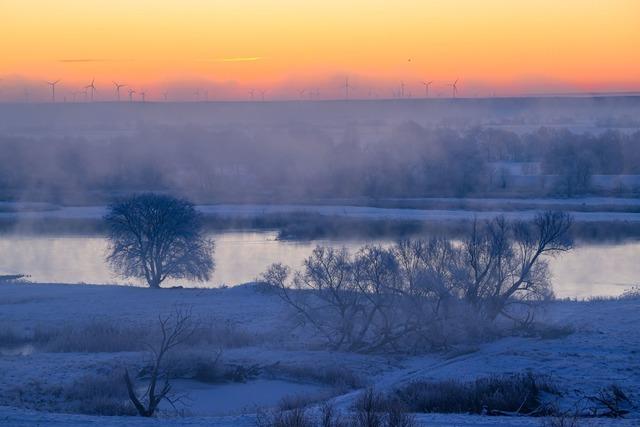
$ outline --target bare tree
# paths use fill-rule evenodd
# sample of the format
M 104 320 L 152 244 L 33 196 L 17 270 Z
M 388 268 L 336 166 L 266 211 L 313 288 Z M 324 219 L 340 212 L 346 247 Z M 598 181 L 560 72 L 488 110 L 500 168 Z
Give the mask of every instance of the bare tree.
M 149 193 L 133 196 L 112 206 L 105 218 L 108 226 L 109 252 L 107 259 L 111 266 L 124 277 L 144 278 L 151 288 L 159 288 L 162 282 L 169 277 L 179 279 L 188 279 L 202 281 L 208 280 L 215 266 L 213 259 L 214 243 L 203 235 L 200 217 L 192 203 L 169 196 Z
M 144 395 L 138 396 L 128 370 L 125 370 L 124 377 L 130 399 L 140 416 L 149 417 L 153 416 L 159 404 L 164 398 L 173 406 L 177 399 L 172 399 L 170 395 L 171 387 L 168 374 L 163 371 L 163 362 L 167 353 L 190 338 L 195 330 L 192 323 L 191 309 L 176 308 L 175 312 L 166 316 L 158 316 L 161 334 L 161 340 L 157 346 L 149 346 L 153 358 L 149 381 Z M 158 388 L 160 380 L 163 384 Z
M 461 290 L 464 299 L 479 310 L 487 319 L 493 320 L 500 314 L 510 316 L 506 308 L 513 303 L 522 303 L 543 299 L 552 295 L 549 280 L 548 266 L 544 258 L 570 249 L 572 245 L 568 232 L 573 221 L 568 214 L 560 212 L 546 212 L 537 215 L 532 223 L 520 222 L 510 224 L 502 216 L 482 226 L 474 225 L 469 237 L 464 243 L 465 264 L 468 269 L 466 282 Z
M 360 302 L 362 295 L 358 292 L 353 280 L 353 267 L 351 257 L 345 248 L 337 249 L 318 246 L 304 263 L 304 270 L 293 275 L 293 280 L 289 283 L 290 269 L 280 264 L 273 264 L 263 276 L 265 281 L 279 289 L 281 297 L 295 309 L 303 322 L 312 324 L 319 333 L 324 336 L 333 348 L 338 349 L 348 347 L 352 340 L 356 320 L 360 311 Z M 290 287 L 298 290 L 295 295 L 291 293 Z M 311 295 L 304 291 L 312 291 Z
M 293 279 L 289 281 L 290 270 L 280 264 L 272 265 L 263 276 L 265 281 L 280 290 L 281 297 L 295 309 L 304 323 L 312 325 L 326 340 L 332 348 L 351 351 L 371 352 L 386 348 L 397 349 L 400 342 L 415 341 L 415 334 L 427 327 L 429 322 L 416 310 L 415 295 L 405 292 L 399 265 L 393 251 L 377 246 L 365 246 L 352 257 L 345 249 L 317 247 L 306 261 L 304 270 L 293 275 Z
M 368 352 L 378 351 L 384 348 L 399 351 L 418 350 L 427 346 L 446 347 L 449 341 L 468 333 L 469 326 L 481 331 L 484 324 L 490 324 L 501 316 L 520 322 L 532 320 L 531 306 L 552 296 L 548 268 L 545 258 L 570 249 L 572 244 L 567 234 L 572 220 L 566 213 L 547 212 L 538 215 L 531 223 L 520 222 L 510 223 L 500 217 L 482 224 L 476 223 L 461 245 L 442 238 L 426 240 L 402 241 L 390 248 L 365 246 L 352 256 L 344 249 L 317 247 L 305 262 L 303 271 L 294 273 L 292 281 L 290 269 L 280 264 L 273 265 L 264 276 L 265 281 L 279 289 L 281 297 L 295 309 L 304 323 L 311 324 L 327 341 L 333 349 Z

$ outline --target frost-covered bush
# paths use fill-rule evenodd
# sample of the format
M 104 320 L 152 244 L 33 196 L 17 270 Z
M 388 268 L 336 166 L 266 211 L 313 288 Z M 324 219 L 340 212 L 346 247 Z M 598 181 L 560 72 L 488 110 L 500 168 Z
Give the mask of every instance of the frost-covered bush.
M 304 263 L 304 269 L 294 272 L 280 264 L 273 264 L 263 276 L 266 283 L 279 290 L 279 295 L 297 312 L 299 324 L 310 325 L 332 349 L 363 352 L 388 351 L 422 351 L 426 349 L 446 347 L 461 340 L 476 339 L 491 330 L 498 319 L 528 324 L 532 321 L 535 306 L 553 297 L 546 258 L 571 248 L 571 243 L 567 235 L 572 219 L 564 213 L 548 212 L 539 215 L 530 223 L 509 223 L 501 218 L 481 224 L 476 223 L 461 244 L 442 239 L 402 241 L 390 248 L 368 245 L 353 253 L 343 249 L 318 246 Z
M 329 385 L 340 390 L 347 390 L 359 388 L 364 385 L 364 380 L 354 372 L 346 367 L 334 365 L 326 366 L 310 365 L 289 365 L 281 363 L 265 368 L 264 373 L 275 378 L 286 378 L 297 381 L 303 381 L 320 383 Z
M 535 413 L 544 414 L 541 399 L 542 393 L 557 393 L 556 389 L 548 378 L 527 373 L 523 374 L 492 376 L 464 382 L 455 380 L 433 381 L 416 381 L 397 390 L 393 397 L 405 404 L 411 412 L 442 413 L 466 413 L 485 414 L 516 413 L 523 415 Z
M 87 414 L 116 416 L 123 415 L 135 415 L 135 409 L 129 401 L 126 387 L 122 378 L 122 372 L 115 370 L 105 374 L 99 375 L 93 374 L 84 376 L 71 384 L 65 387 L 64 396 L 72 412 Z
M 640 299 L 640 286 L 634 286 L 629 289 L 624 291 L 621 296 L 621 299 Z
M 225 369 L 221 359 L 221 352 L 217 351 L 192 351 L 184 350 L 172 353 L 167 356 L 164 362 L 164 370 L 170 378 L 186 378 L 208 383 L 214 383 L 227 381 Z
M 258 412 L 256 422 L 257 427 L 318 427 L 314 420 L 304 408 L 295 408 L 290 410 L 283 410 L 267 412 Z
M 416 424 L 414 418 L 407 411 L 407 406 L 402 402 L 397 399 L 390 398 L 381 393 L 376 392 L 373 388 L 368 388 L 358 396 L 353 408 L 354 412 L 350 419 L 349 426 L 400 427 L 412 427 Z

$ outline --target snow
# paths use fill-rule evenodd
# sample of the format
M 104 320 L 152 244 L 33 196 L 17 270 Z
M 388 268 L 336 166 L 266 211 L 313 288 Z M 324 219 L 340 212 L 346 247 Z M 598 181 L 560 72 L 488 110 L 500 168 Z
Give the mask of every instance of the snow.
M 27 332 L 43 325 L 61 326 L 85 323 L 97 319 L 133 325 L 154 321 L 159 313 L 169 312 L 178 304 L 191 305 L 195 315 L 231 322 L 267 339 L 251 346 L 223 350 L 225 362 L 271 364 L 277 362 L 288 366 L 307 367 L 318 370 L 333 366 L 350 369 L 379 391 L 387 391 L 413 380 L 471 379 L 492 374 L 518 373 L 528 371 L 550 375 L 564 392 L 558 403 L 568 409 L 582 398 L 582 394 L 591 395 L 614 382 L 637 398 L 640 394 L 640 330 L 637 326 L 640 300 L 634 299 L 583 302 L 561 301 L 552 303 L 538 317 L 544 323 L 573 327 L 575 332 L 563 338 L 549 339 L 509 337 L 446 354 L 430 354 L 410 357 L 341 353 L 309 349 L 314 339 L 291 327 L 288 309 L 276 295 L 267 293 L 250 284 L 226 289 L 178 289 L 154 290 L 122 286 L 32 284 L 0 283 L 0 327 Z M 71 426 L 95 425 L 116 426 L 198 426 L 255 425 L 255 414 L 240 414 L 245 411 L 252 412 L 256 406 L 272 406 L 287 394 L 305 395 L 326 392 L 327 386 L 296 381 L 286 378 L 261 378 L 245 383 L 213 384 L 205 385 L 186 380 L 176 383 L 176 387 L 191 394 L 192 406 L 183 408 L 195 416 L 176 417 L 166 413 L 156 420 L 145 420 L 135 417 L 102 417 L 39 412 L 8 406 L 2 396 L 10 389 L 36 380 L 48 384 L 64 384 L 86 374 L 110 367 L 126 365 L 140 357 L 138 353 L 50 353 L 37 350 L 0 354 L 0 406 L 0 425 L 22 426 L 33 425 Z M 422 424 L 439 426 L 540 425 L 539 419 L 482 417 L 469 415 L 429 414 L 417 416 Z M 331 401 L 337 408 L 348 409 L 360 391 L 339 392 Z M 636 412 L 614 425 L 638 425 L 640 413 Z M 593 425 L 607 425 L 607 420 L 591 420 Z
M 460 221 L 492 219 L 500 214 L 511 220 L 530 220 L 539 210 L 561 208 L 569 213 L 579 222 L 606 222 L 617 221 L 640 222 L 640 212 L 615 212 L 608 211 L 611 207 L 637 209 L 640 204 L 640 199 L 592 198 L 580 199 L 408 199 L 408 201 L 434 201 L 477 205 L 476 209 L 437 209 L 391 208 L 346 205 L 266 204 L 238 204 L 198 205 L 197 209 L 205 215 L 227 217 L 253 217 L 276 214 L 296 214 L 301 213 L 374 220 Z M 0 219 L 11 220 L 63 220 L 100 219 L 108 212 L 105 206 L 70 206 L 42 209 L 32 209 L 24 206 L 20 209 L 16 208 L 0 210 Z M 596 211 L 587 212 L 580 210 L 588 207 Z M 500 210 L 511 207 L 519 210 Z M 477 208 L 493 208 L 487 210 Z
M 47 426 L 56 427 L 76 427 L 87 426 L 118 427 L 160 427 L 173 426 L 196 427 L 256 427 L 255 416 L 200 417 L 148 419 L 127 417 L 96 417 L 80 415 L 52 414 L 21 410 L 0 406 L 0 424 L 15 427 Z M 540 418 L 484 417 L 470 415 L 432 414 L 424 414 L 416 417 L 416 421 L 422 426 L 437 427 L 491 427 L 495 426 L 514 427 L 538 427 L 542 425 Z M 581 422 L 581 426 L 591 427 L 610 426 L 637 426 L 637 420 L 627 420 L 589 419 Z

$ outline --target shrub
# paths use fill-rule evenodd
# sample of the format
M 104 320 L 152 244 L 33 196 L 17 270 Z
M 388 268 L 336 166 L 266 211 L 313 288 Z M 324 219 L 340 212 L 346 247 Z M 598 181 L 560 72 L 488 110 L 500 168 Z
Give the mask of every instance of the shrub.
M 594 396 L 587 397 L 587 398 L 596 405 L 591 410 L 594 416 L 601 416 L 613 418 L 620 418 L 628 414 L 633 406 L 631 399 L 621 387 L 615 384 L 612 384 L 602 389 Z
M 277 364 L 266 368 L 266 373 L 274 377 L 285 377 L 293 380 L 314 382 L 319 383 L 326 384 L 341 390 L 347 390 L 361 388 L 364 383 L 363 379 L 350 369 L 340 366 L 291 365 Z
M 171 378 L 186 378 L 208 383 L 225 382 L 227 375 L 221 361 L 221 352 L 189 351 L 173 352 L 167 356 L 164 362 L 164 368 L 167 374 Z
M 390 398 L 382 394 L 377 392 L 373 388 L 369 388 L 360 394 L 354 405 L 355 412 L 352 417 L 350 425 L 360 427 L 411 427 L 416 424 L 414 417 L 407 413 L 407 406 L 396 398 Z
M 386 410 L 388 402 L 387 402 L 385 397 L 371 389 L 368 389 L 360 394 L 354 405 L 355 413 L 353 420 L 355 425 L 370 427 L 382 427 L 384 420 L 384 411 Z
M 622 294 L 620 298 L 623 299 L 640 299 L 640 286 L 634 286 L 629 289 L 625 290 Z
M 257 415 L 256 424 L 260 427 L 313 427 L 317 426 L 304 408 L 296 408 L 291 410 L 281 410 L 273 412 L 259 412 Z
M 70 408 L 72 412 L 95 415 L 109 416 L 136 415 L 135 409 L 128 400 L 127 390 L 125 384 L 122 379 L 122 374 L 114 371 L 105 374 L 99 375 L 94 374 L 85 376 L 77 380 L 70 385 L 65 387 L 64 396 L 67 401 L 70 402 Z
M 418 412 L 494 414 L 498 415 L 502 413 L 538 414 L 542 405 L 540 399 L 542 392 L 557 393 L 555 388 L 545 377 L 537 377 L 530 373 L 509 375 L 492 376 L 465 382 L 452 380 L 438 381 L 420 381 L 414 382 L 396 391 L 395 396 L 413 412 Z
M 569 336 L 575 332 L 575 327 L 572 325 L 557 325 L 537 324 L 533 324 L 526 328 L 525 333 L 526 336 L 535 337 L 545 340 L 561 339 L 565 338 Z

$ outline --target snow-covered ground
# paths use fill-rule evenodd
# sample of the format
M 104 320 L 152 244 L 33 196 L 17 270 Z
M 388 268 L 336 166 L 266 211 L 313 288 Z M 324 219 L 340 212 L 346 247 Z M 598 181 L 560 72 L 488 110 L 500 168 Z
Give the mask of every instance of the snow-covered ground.
M 538 211 L 549 209 L 562 209 L 571 214 L 577 222 L 610 222 L 614 221 L 640 222 L 640 212 L 635 212 L 640 206 L 640 200 L 633 198 L 596 198 L 560 199 L 468 199 L 464 202 L 470 207 L 440 209 L 396 208 L 344 205 L 280 204 L 233 204 L 199 205 L 198 209 L 206 215 L 235 218 L 258 217 L 265 215 L 302 213 L 375 220 L 458 221 L 491 219 L 501 214 L 512 220 L 528 220 L 533 218 Z M 105 206 L 59 206 L 42 204 L 14 203 L 6 202 L 0 206 L 0 219 L 9 220 L 36 220 L 59 219 L 70 220 L 101 219 L 107 211 Z M 436 199 L 408 199 L 405 201 L 458 204 L 464 199 Z M 627 207 L 631 212 L 611 211 Z
M 553 339 L 511 337 L 446 353 L 407 357 L 329 352 L 312 348 L 310 338 L 291 326 L 288 307 L 275 294 L 267 293 L 252 285 L 239 286 L 226 289 L 167 289 L 158 291 L 134 287 L 3 283 L 0 287 L 0 332 L 8 330 L 27 335 L 40 328 L 53 327 L 71 327 L 98 321 L 130 326 L 153 324 L 160 313 L 170 313 L 177 304 L 192 306 L 194 316 L 210 319 L 249 332 L 255 339 L 244 345 L 238 345 L 222 350 L 224 363 L 273 365 L 277 363 L 284 368 L 309 368 L 316 371 L 339 367 L 362 379 L 361 387 L 369 385 L 380 391 L 389 391 L 412 380 L 472 379 L 493 374 L 532 372 L 551 376 L 563 393 L 558 402 L 561 407 L 569 408 L 585 395 L 591 395 L 615 382 L 636 399 L 640 398 L 640 300 L 634 299 L 581 302 L 560 301 L 551 304 L 539 317 L 546 324 L 572 327 L 573 333 Z M 238 384 L 210 385 L 210 392 L 200 387 L 190 387 L 189 382 L 177 384 L 182 390 L 192 394 L 192 406 L 184 408 L 196 416 L 164 415 L 158 419 L 146 420 L 135 417 L 104 417 L 50 413 L 19 408 L 9 397 L 11 390 L 67 384 L 84 375 L 133 363 L 142 356 L 135 352 L 103 353 L 51 352 L 23 347 L 23 352 L 0 348 L 0 425 L 22 426 L 33 425 L 77 426 L 84 425 L 129 426 L 194 426 L 255 425 L 254 404 L 270 406 L 280 395 L 326 393 L 326 386 L 306 381 L 293 381 L 289 378 L 263 378 Z M 463 415 L 429 414 L 416 417 L 421 424 L 439 426 L 541 425 L 541 419 Z M 336 408 L 349 408 L 357 397 L 359 390 L 337 390 L 331 399 Z M 625 421 L 591 420 L 584 425 L 639 425 L 640 415 L 637 409 Z M 275 396 L 264 396 L 270 384 Z

